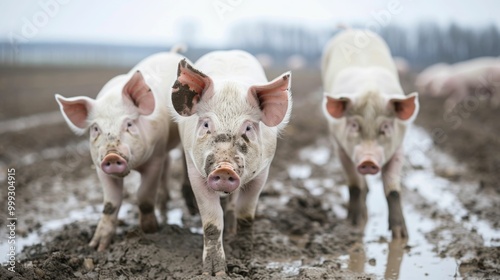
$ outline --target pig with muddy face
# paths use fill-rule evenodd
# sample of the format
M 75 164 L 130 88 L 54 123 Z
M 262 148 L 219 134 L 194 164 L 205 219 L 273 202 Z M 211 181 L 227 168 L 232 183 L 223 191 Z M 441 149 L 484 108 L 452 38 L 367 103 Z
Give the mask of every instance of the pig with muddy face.
M 402 144 L 407 126 L 416 118 L 419 106 L 417 92 L 405 96 L 400 84 L 396 67 L 386 44 L 379 36 L 369 31 L 352 29 L 342 32 L 333 38 L 325 48 L 322 63 L 322 76 L 325 93 L 324 97 L 323 110 L 328 120 L 331 134 L 337 144 L 338 153 L 345 172 L 350 194 L 348 209 L 348 218 L 352 224 L 363 228 L 367 220 L 366 197 L 368 189 L 364 176 L 381 173 L 389 210 L 389 225 L 393 238 L 404 238 L 408 236 L 400 200 L 400 175 L 404 159 L 403 157 Z
M 83 96 L 66 98 L 56 93 L 56 100 L 67 123 L 74 132 L 81 135 L 90 129 L 90 150 L 92 159 L 103 188 L 104 198 L 104 210 L 94 235 L 89 245 L 103 251 L 108 247 L 117 227 L 117 216 L 122 202 L 123 186 L 123 178 L 129 174 L 131 170 L 137 170 L 141 175 L 141 184 L 138 190 L 137 197 L 140 213 L 140 224 L 143 231 L 147 233 L 157 231 L 158 225 L 154 210 L 158 185 L 165 187 L 167 183 L 166 170 L 169 164 L 168 151 L 178 145 L 180 141 L 177 124 L 170 119 L 169 107 L 171 88 L 176 78 L 177 65 L 184 57 L 176 53 L 170 52 L 156 54 L 145 59 L 127 74 L 118 76 L 110 80 L 102 89 L 95 99 Z M 163 197 L 161 203 L 165 204 L 167 197 Z
M 224 229 L 230 233 L 237 233 L 238 239 L 245 240 L 246 245 L 239 244 L 246 253 L 242 258 L 248 258 L 251 252 L 252 236 L 252 228 L 258 197 L 267 179 L 270 165 L 275 153 L 278 133 L 288 121 L 291 108 L 291 97 L 290 93 L 291 73 L 286 73 L 269 83 L 262 68 L 255 58 L 246 52 L 234 50 L 213 52 L 201 57 L 193 67 L 184 60 L 179 64 L 177 80 L 173 87 L 172 96 L 173 110 L 178 114 L 176 118 L 179 123 L 180 133 L 186 159 L 189 178 L 202 220 L 204 233 L 203 266 L 203 275 L 224 275 L 226 270 L 225 255 L 222 244 L 222 234 Z M 224 226 L 224 213 L 220 203 L 221 197 L 226 197 L 227 203 L 225 210 L 226 224 Z

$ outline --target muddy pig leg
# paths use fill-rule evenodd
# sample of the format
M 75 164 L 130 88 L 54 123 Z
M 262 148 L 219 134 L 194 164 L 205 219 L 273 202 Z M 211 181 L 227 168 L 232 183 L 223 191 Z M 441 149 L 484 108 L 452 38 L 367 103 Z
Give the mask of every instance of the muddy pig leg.
M 359 227 L 360 229 L 364 229 L 367 221 L 367 214 L 366 199 L 368 188 L 365 180 L 363 176 L 358 173 L 355 166 L 352 161 L 342 148 L 338 144 L 338 152 L 340 160 L 344 169 L 349 190 L 348 219 L 352 225 Z
M 236 204 L 238 199 L 239 193 L 240 192 L 237 192 L 232 194 L 228 197 L 224 198 L 225 201 L 223 202 L 225 207 L 224 208 L 224 217 L 225 233 L 227 233 L 231 235 L 235 235 L 237 233 L 236 212 Z M 222 204 L 222 199 L 221 202 Z
M 161 219 L 161 223 L 166 224 L 168 223 L 167 218 L 168 220 L 167 213 L 168 209 L 167 204 L 170 199 L 169 191 L 168 186 L 169 173 L 170 157 L 167 155 L 164 162 L 164 170 L 161 175 L 161 179 L 158 191 L 157 198 L 157 205 L 160 211 Z
M 192 188 L 188 174 L 187 166 L 186 162 L 186 158 L 183 149 L 183 157 L 182 155 L 183 163 L 183 169 L 184 175 L 182 185 L 182 193 L 186 206 L 188 210 L 191 215 L 195 215 L 198 211 L 198 207 L 196 201 Z
M 138 190 L 137 196 L 137 200 L 140 212 L 140 221 L 141 229 L 146 233 L 152 233 L 158 231 L 158 223 L 155 215 L 154 208 L 158 186 L 160 183 L 161 176 L 165 169 L 165 157 L 157 157 L 152 159 L 143 167 L 139 171 L 141 175 L 141 184 Z
M 389 215 L 389 230 L 391 230 L 393 239 L 403 238 L 407 238 L 408 236 L 407 230 L 404 217 L 402 210 L 400 194 L 401 190 L 401 186 L 400 182 L 401 176 L 401 171 L 404 161 L 404 155 L 401 147 L 399 147 L 391 159 L 386 163 L 382 169 L 382 178 L 385 194 L 387 199 Z
M 245 185 L 241 191 L 239 192 L 236 204 L 236 222 L 237 232 L 235 240 L 232 243 L 235 254 L 240 259 L 246 262 L 251 260 L 253 249 L 253 226 L 257 204 L 260 193 L 264 186 L 268 176 L 268 168 L 262 171 L 257 177 Z
M 104 173 L 101 169 L 97 169 L 97 173 L 101 183 L 103 185 L 104 201 L 104 208 L 99 222 L 93 237 L 89 244 L 90 247 L 97 247 L 97 251 L 103 251 L 108 247 L 115 232 L 118 222 L 117 218 L 123 197 L 123 179 L 112 177 Z

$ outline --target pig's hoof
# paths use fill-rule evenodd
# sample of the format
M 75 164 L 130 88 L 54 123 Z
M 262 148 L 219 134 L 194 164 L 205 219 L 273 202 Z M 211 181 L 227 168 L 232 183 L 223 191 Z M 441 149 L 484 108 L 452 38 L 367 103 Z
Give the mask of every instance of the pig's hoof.
M 226 274 L 226 272 L 224 271 L 220 271 L 218 272 L 217 273 L 216 271 L 215 276 L 225 276 Z
M 96 233 L 89 244 L 89 246 L 93 248 L 97 248 L 97 251 L 101 252 L 106 250 L 109 246 L 111 242 L 111 237 L 106 237 L 98 236 L 96 231 Z
M 215 275 L 217 277 L 221 276 L 225 276 L 227 275 L 225 271 L 218 271 L 220 272 L 216 272 Z M 202 275 L 205 276 L 211 276 L 213 275 L 209 272 L 203 272 Z
M 108 248 L 110 244 L 116 228 L 116 222 L 108 220 L 108 216 L 103 216 L 98 225 L 95 231 L 94 235 L 89 244 L 90 247 L 95 248 L 99 251 L 103 251 Z
M 404 239 L 408 238 L 408 235 L 407 230 L 405 225 L 396 225 L 398 226 L 393 226 L 391 227 L 392 233 L 392 238 L 395 239 Z
M 144 233 L 152 233 L 157 232 L 159 227 L 158 224 L 156 217 L 153 212 L 148 214 L 142 214 L 140 218 L 141 229 L 142 229 Z

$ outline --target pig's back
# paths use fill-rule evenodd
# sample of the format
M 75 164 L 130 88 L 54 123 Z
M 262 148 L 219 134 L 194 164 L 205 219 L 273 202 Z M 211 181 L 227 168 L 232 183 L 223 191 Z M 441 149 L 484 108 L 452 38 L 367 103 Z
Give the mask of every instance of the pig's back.
M 340 33 L 330 40 L 324 49 L 322 61 L 322 69 L 324 85 L 327 89 L 331 88 L 332 84 L 339 72 L 350 67 L 378 67 L 386 69 L 396 77 L 398 76 L 397 69 L 391 55 L 389 48 L 383 39 L 376 34 L 367 30 L 356 30 L 350 29 Z
M 217 51 L 211 52 L 199 58 L 195 63 L 195 67 L 200 70 L 205 74 L 209 76 L 214 80 L 235 80 L 249 85 L 266 83 L 267 81 L 263 68 L 256 58 L 247 52 L 239 50 L 231 50 L 227 51 Z
M 162 52 L 149 56 L 137 64 L 130 72 L 131 75 L 139 69 L 143 74 L 148 85 L 151 87 L 156 99 L 161 106 L 166 108 L 171 102 L 171 89 L 177 77 L 177 73 L 178 63 L 185 57 L 173 52 Z

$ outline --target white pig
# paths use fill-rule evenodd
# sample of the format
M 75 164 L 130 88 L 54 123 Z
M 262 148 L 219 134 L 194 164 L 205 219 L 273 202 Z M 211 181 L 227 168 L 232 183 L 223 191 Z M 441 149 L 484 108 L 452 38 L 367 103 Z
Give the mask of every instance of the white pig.
M 404 238 L 408 236 L 400 199 L 400 176 L 403 160 L 402 142 L 408 125 L 415 119 L 419 109 L 418 94 L 415 92 L 405 96 L 400 84 L 396 67 L 388 47 L 381 37 L 369 31 L 351 29 L 338 33 L 328 44 L 324 50 L 322 61 L 322 75 L 324 91 L 324 101 L 322 107 L 329 124 L 330 132 L 337 144 L 338 154 L 344 169 L 350 194 L 348 209 L 348 218 L 352 224 L 363 228 L 367 220 L 366 197 L 368 189 L 364 175 L 381 173 L 389 210 L 389 225 L 393 238 Z
M 451 66 L 450 74 L 443 82 L 440 95 L 447 97 L 445 104 L 445 110 L 450 111 L 460 102 L 473 94 L 478 94 L 489 93 L 491 96 L 492 103 L 496 103 L 499 87 L 498 81 L 500 80 L 500 60 L 496 57 L 480 57 L 456 63 Z
M 178 145 L 180 141 L 177 124 L 172 120 L 169 111 L 171 88 L 176 78 L 177 64 L 185 57 L 173 52 L 166 52 L 153 55 L 143 60 L 127 74 L 114 77 L 104 86 L 95 99 L 84 96 L 66 98 L 58 94 L 55 95 L 61 111 L 68 125 L 75 133 L 81 135 L 90 129 L 90 148 L 91 156 L 104 191 L 104 209 L 96 230 L 89 245 L 101 252 L 108 247 L 117 227 L 117 216 L 122 202 L 123 190 L 123 179 L 132 169 L 141 173 L 141 183 L 137 195 L 137 201 L 140 211 L 140 226 L 145 233 L 156 232 L 158 225 L 154 210 L 158 185 L 167 186 L 167 170 L 169 163 L 168 151 Z
M 201 216 L 204 232 L 203 275 L 224 275 L 226 271 L 225 255 L 222 243 L 222 236 L 224 228 L 224 215 L 219 198 L 229 195 L 226 207 L 227 231 L 231 233 L 238 233 L 238 237 L 245 236 L 246 245 L 242 245 L 245 252 L 251 252 L 252 244 L 252 229 L 258 197 L 267 179 L 270 165 L 275 153 L 278 134 L 288 121 L 292 104 L 290 91 L 291 79 L 290 72 L 285 73 L 269 83 L 262 67 L 254 56 L 242 51 L 235 50 L 211 52 L 200 58 L 193 67 L 184 60 L 179 64 L 177 80 L 174 85 L 172 93 L 173 109 L 177 114 L 181 138 L 186 158 L 189 178 Z
M 445 81 L 451 74 L 451 66 L 446 63 L 437 63 L 426 68 L 417 76 L 415 81 L 415 85 L 418 91 L 422 94 L 427 94 L 431 96 L 438 96 L 442 95 L 441 90 Z

